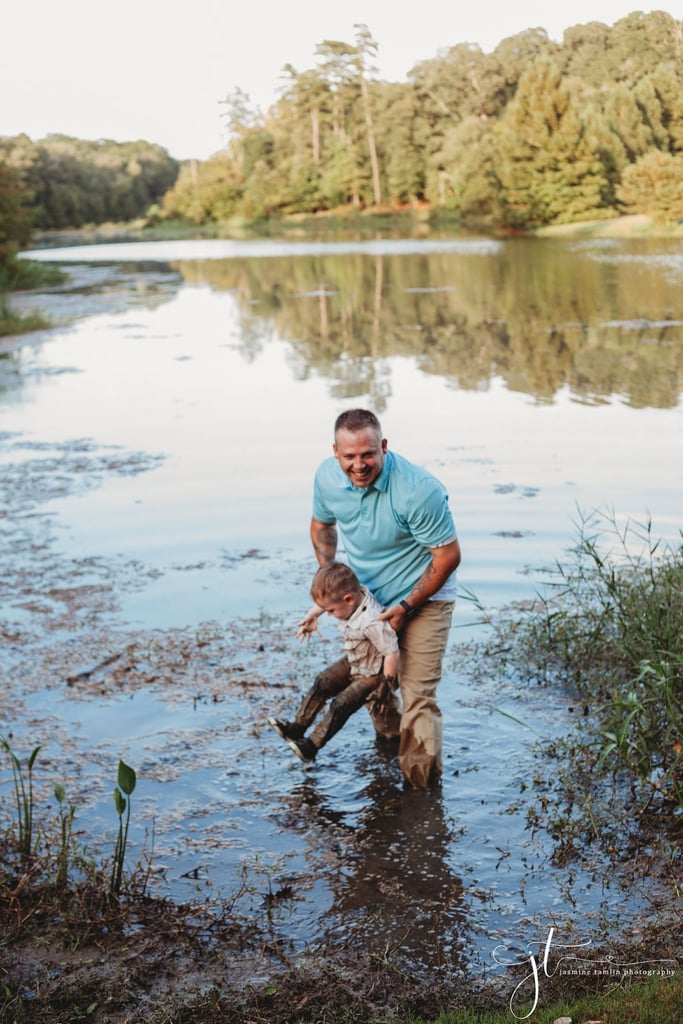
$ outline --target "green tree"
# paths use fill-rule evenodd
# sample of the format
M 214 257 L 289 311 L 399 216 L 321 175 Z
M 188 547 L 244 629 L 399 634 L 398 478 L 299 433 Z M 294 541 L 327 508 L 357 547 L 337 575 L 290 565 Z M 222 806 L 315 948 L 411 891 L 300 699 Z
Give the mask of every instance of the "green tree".
M 494 219 L 498 213 L 499 195 L 499 180 L 497 176 L 497 162 L 498 154 L 494 123 L 471 115 L 446 134 L 441 153 L 442 162 L 438 169 L 438 205 L 457 209 L 465 219 L 484 221 Z
M 217 154 L 205 162 L 189 161 L 183 164 L 174 187 L 163 197 L 163 209 L 166 217 L 178 217 L 197 224 L 228 220 L 239 211 L 243 193 L 243 183 L 231 158 L 226 152 Z
M 356 31 L 356 65 L 360 86 L 366 130 L 366 135 L 372 175 L 374 205 L 381 205 L 381 191 L 380 176 L 370 93 L 367 75 L 377 70 L 371 63 L 377 53 L 378 45 L 372 37 L 366 25 L 357 23 L 354 27 Z
M 609 127 L 619 139 L 625 152 L 627 161 L 632 162 L 655 145 L 652 130 L 645 120 L 642 109 L 639 105 L 633 90 L 623 83 L 618 83 L 610 91 L 605 104 L 605 113 Z
M 636 88 L 637 95 L 642 96 L 642 105 L 647 117 L 653 121 L 653 134 L 656 133 L 659 148 L 667 149 L 672 153 L 683 153 L 683 21 L 680 26 L 681 44 L 681 53 L 677 62 L 660 63 Z
M 17 253 L 30 242 L 32 229 L 32 220 L 29 205 L 30 196 L 21 182 L 18 171 L 0 163 L 0 277 L 6 278 L 16 260 Z
M 382 131 L 383 164 L 387 190 L 391 199 L 400 203 L 416 203 L 424 198 L 426 185 L 425 170 L 426 144 L 429 138 L 424 120 L 420 118 L 416 90 L 410 86 L 395 84 L 384 89 L 381 95 L 380 120 Z
M 356 116 L 359 94 L 359 84 L 354 64 L 355 48 L 343 42 L 327 40 L 316 47 L 316 54 L 321 60 L 320 71 L 327 84 L 330 94 L 330 129 L 331 135 L 321 177 L 323 191 L 333 205 L 352 201 L 356 206 L 360 206 L 362 190 L 360 168 L 362 160 L 358 147 L 358 126 Z
M 654 150 L 640 157 L 638 161 L 625 169 L 621 185 L 617 190 L 618 197 L 629 213 L 641 213 L 649 215 L 658 223 L 671 223 L 683 218 L 683 155 L 675 155 L 665 152 Z
M 639 10 L 634 12 L 614 23 L 609 34 L 607 74 L 611 80 L 634 84 L 651 71 L 654 63 L 664 61 L 679 62 L 683 56 L 682 48 L 681 25 L 670 15 L 660 10 L 645 14 Z
M 590 93 L 600 89 L 604 82 L 612 77 L 609 68 L 608 51 L 610 31 L 607 25 L 601 22 L 594 21 L 584 24 L 576 25 L 565 30 L 563 38 L 563 50 L 565 62 L 564 75 L 572 90 L 578 92 L 586 91 Z
M 499 123 L 497 136 L 500 148 L 500 161 L 497 175 L 500 185 L 499 204 L 504 221 L 512 226 L 527 227 L 599 216 L 603 208 L 607 182 L 604 170 L 555 64 L 546 57 L 541 57 L 522 75 L 517 92 Z

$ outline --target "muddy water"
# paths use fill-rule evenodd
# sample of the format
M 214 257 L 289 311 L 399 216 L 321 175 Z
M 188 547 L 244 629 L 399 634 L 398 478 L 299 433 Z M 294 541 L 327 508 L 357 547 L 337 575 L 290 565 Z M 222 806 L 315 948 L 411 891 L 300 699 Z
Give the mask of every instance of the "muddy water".
M 573 727 L 570 697 L 510 681 L 469 656 L 472 642 L 484 634 L 469 594 L 489 608 L 528 598 L 571 540 L 578 509 L 611 508 L 619 522 L 652 514 L 655 533 L 674 539 L 680 526 L 683 329 L 677 304 L 683 277 L 683 256 L 669 243 L 517 244 L 480 239 L 454 242 L 301 247 L 183 243 L 180 247 L 112 246 L 38 254 L 63 263 L 73 276 L 67 288 L 16 302 L 55 310 L 56 328 L 6 344 L 0 358 L 0 481 L 3 489 L 1 730 L 20 754 L 40 743 L 38 816 L 48 824 L 56 813 L 51 783 L 62 780 L 76 807 L 81 840 L 109 851 L 117 825 L 111 795 L 120 756 L 137 769 L 131 858 L 148 858 L 155 888 L 177 900 L 206 899 L 267 923 L 292 956 L 323 948 L 358 948 L 429 970 L 475 975 L 493 971 L 494 946 L 543 940 L 548 930 L 597 941 L 631 927 L 652 895 L 603 862 L 559 865 L 548 833 L 527 829 L 529 808 L 537 809 L 535 738 L 561 736 Z M 436 472 L 448 487 L 464 553 L 458 606 L 441 689 L 446 751 L 443 787 L 427 796 L 404 791 L 392 753 L 376 747 L 368 721 L 358 714 L 309 769 L 294 761 L 264 720 L 292 709 L 315 671 L 339 653 L 334 627 L 304 648 L 293 639 L 314 565 L 307 536 L 312 473 L 330 449 L 331 423 L 341 409 L 360 404 L 376 407 L 391 447 Z M 3 817 L 11 815 L 9 780 L 3 774 Z

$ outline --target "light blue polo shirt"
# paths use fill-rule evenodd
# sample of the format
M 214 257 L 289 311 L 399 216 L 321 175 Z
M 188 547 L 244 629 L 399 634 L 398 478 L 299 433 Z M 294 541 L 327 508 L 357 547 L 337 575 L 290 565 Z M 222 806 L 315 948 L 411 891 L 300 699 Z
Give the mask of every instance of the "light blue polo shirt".
M 369 588 L 384 606 L 392 605 L 406 597 L 431 561 L 430 548 L 442 546 L 456 539 L 456 531 L 445 488 L 431 473 L 392 452 L 387 452 L 381 474 L 368 488 L 355 487 L 342 471 L 335 456 L 325 460 L 317 471 L 314 487 L 313 517 L 323 523 L 336 523 L 342 537 L 348 561 L 361 583 Z M 434 598 L 450 600 L 455 599 L 455 579 L 454 574 Z

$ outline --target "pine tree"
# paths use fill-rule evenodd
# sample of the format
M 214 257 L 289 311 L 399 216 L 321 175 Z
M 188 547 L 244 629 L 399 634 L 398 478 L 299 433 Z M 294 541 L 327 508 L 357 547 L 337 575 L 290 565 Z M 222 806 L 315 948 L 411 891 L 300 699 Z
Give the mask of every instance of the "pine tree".
M 635 163 L 625 169 L 621 185 L 617 191 L 618 197 L 629 213 L 643 213 L 652 217 L 656 223 L 672 223 L 683 218 L 683 155 L 675 155 L 655 150 L 644 155 Z
M 505 222 L 513 226 L 527 227 L 599 216 L 608 187 L 604 168 L 564 85 L 557 67 L 549 58 L 541 57 L 522 75 L 517 92 L 499 123 L 497 135 L 500 161 L 497 173 L 501 191 L 500 202 Z

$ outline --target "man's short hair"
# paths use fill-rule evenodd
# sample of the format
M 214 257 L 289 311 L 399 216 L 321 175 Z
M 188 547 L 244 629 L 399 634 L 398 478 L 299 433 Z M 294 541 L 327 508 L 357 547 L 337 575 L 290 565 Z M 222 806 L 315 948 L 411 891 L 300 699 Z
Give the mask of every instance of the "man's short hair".
M 312 581 L 310 594 L 314 601 L 318 597 L 328 600 L 340 600 L 346 593 L 359 594 L 361 590 L 361 586 L 357 577 L 347 564 L 339 562 L 330 562 L 325 564 L 318 569 Z
M 340 414 L 335 421 L 334 430 L 335 438 L 339 430 L 345 430 L 354 433 L 358 432 L 367 428 L 371 428 L 376 432 L 378 437 L 382 438 L 382 433 L 380 423 L 376 415 L 369 410 L 361 409 L 351 409 Z

